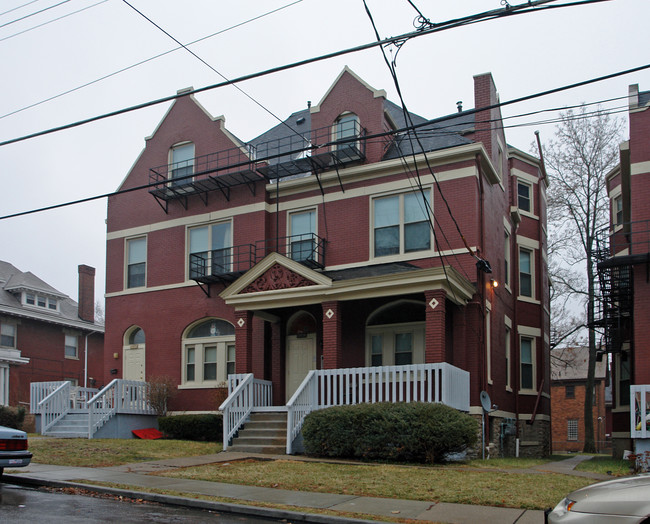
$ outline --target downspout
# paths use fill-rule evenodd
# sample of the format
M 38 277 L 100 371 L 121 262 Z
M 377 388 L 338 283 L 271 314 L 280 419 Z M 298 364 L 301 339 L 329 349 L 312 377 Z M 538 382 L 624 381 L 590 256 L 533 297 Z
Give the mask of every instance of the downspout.
M 519 252 L 518 245 L 516 241 L 516 234 L 519 224 L 516 224 L 513 234 L 516 249 L 514 255 L 513 274 L 513 294 L 514 298 L 513 317 L 513 327 L 515 338 L 514 351 L 512 356 L 515 366 L 515 372 L 513 378 L 513 388 L 515 395 L 515 415 L 516 437 L 519 440 L 519 432 L 520 410 L 519 404 L 520 396 L 520 338 L 518 330 L 518 311 L 517 302 L 520 290 L 519 279 Z M 513 207 L 516 187 L 516 177 L 510 177 L 510 206 Z M 509 164 L 509 174 L 511 171 Z
M 480 304 L 479 310 L 481 313 L 482 326 L 479 332 L 481 335 L 481 369 L 481 390 L 487 392 L 487 387 L 488 383 L 487 376 L 487 349 L 485 303 L 485 272 L 477 268 Z M 479 215 L 480 219 L 479 236 L 480 248 L 477 247 L 477 256 L 482 257 L 480 250 L 484 245 L 484 228 L 485 224 L 484 209 L 484 194 L 483 175 L 479 155 L 476 155 L 476 159 L 479 182 Z M 482 424 L 481 428 L 482 438 L 482 448 L 483 458 L 485 458 L 485 443 L 489 441 L 489 414 L 483 409 L 481 409 Z M 488 435 L 486 437 L 486 427 L 485 420 L 487 416 L 487 431 Z

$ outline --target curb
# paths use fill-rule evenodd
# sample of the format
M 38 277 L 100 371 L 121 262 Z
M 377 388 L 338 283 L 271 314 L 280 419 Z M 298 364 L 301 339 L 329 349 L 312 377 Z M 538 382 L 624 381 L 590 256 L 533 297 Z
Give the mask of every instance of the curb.
M 5 474 L 2 478 L 3 483 L 9 482 L 17 485 L 36 486 L 56 488 L 78 488 L 97 493 L 133 499 L 140 499 L 150 502 L 168 505 L 215 511 L 241 516 L 268 518 L 280 520 L 285 519 L 291 521 L 318 523 L 322 524 L 369 523 L 377 524 L 374 520 L 353 519 L 346 517 L 331 516 L 320 514 L 243 505 L 233 503 L 215 502 L 190 498 L 127 490 L 66 481 L 57 481 L 10 475 Z

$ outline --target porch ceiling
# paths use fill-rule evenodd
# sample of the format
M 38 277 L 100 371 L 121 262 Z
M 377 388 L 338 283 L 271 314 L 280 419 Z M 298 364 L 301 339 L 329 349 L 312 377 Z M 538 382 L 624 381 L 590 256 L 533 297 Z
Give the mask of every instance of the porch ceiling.
M 227 288 L 220 295 L 228 305 L 232 305 L 238 310 L 247 310 L 270 309 L 316 304 L 332 300 L 345 301 L 403 295 L 439 289 L 445 290 L 449 299 L 459 305 L 465 305 L 476 292 L 475 286 L 451 266 L 422 269 L 415 267 L 390 273 L 374 272 L 367 276 L 358 276 L 358 272 L 349 272 L 350 278 L 335 279 L 332 272 L 317 272 L 277 253 L 272 253 Z M 259 291 L 252 290 L 251 286 L 273 268 L 278 265 L 302 280 L 298 288 L 288 283 Z

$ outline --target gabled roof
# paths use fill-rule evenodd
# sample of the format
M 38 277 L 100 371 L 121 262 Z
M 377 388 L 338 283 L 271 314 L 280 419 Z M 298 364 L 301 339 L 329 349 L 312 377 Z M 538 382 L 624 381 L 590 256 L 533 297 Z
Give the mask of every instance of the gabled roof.
M 32 319 L 61 325 L 67 327 L 103 332 L 105 327 L 100 324 L 84 321 L 79 318 L 77 302 L 45 282 L 31 272 L 23 272 L 8 262 L 0 261 L 0 315 L 12 316 Z M 25 305 L 20 301 L 23 291 L 31 292 L 37 295 L 43 295 L 50 298 L 55 298 L 58 302 L 58 312 L 47 308 Z

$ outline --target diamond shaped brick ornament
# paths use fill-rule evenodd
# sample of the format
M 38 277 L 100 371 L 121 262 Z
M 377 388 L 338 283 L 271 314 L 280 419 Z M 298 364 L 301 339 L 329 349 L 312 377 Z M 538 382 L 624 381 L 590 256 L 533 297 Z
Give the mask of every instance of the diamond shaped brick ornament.
M 435 309 L 439 304 L 439 303 L 435 298 L 431 298 L 433 299 L 429 302 L 429 306 L 433 309 Z
M 246 321 L 242 318 L 240 318 L 237 322 L 238 325 L 241 329 L 244 326 L 245 322 Z
M 325 314 L 327 318 L 331 320 L 331 319 L 334 315 L 334 311 L 333 313 L 332 309 L 328 309 Z

